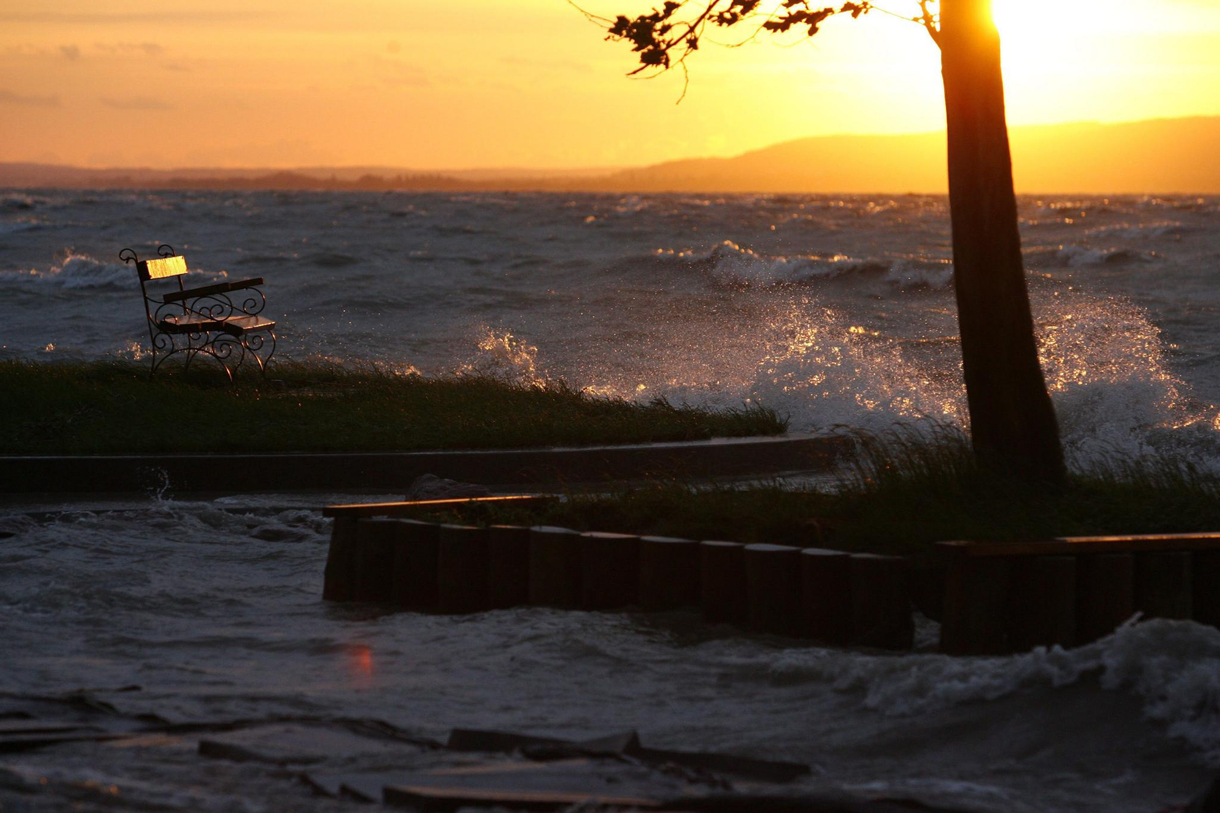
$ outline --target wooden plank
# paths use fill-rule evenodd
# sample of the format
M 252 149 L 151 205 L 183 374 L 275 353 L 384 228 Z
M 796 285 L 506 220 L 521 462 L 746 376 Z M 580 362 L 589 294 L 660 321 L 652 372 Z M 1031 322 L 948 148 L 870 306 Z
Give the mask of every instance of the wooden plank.
M 480 504 L 503 505 L 522 508 L 540 507 L 558 501 L 558 496 L 525 494 L 484 497 L 438 499 L 364 504 L 343 504 L 327 506 L 323 508 L 323 516 L 329 518 L 382 517 L 412 517 L 434 510 Z
M 137 268 L 138 272 L 144 281 L 169 278 L 186 274 L 187 268 L 185 258 L 181 256 L 173 256 L 137 262 Z
M 1220 550 L 1220 532 L 1203 533 L 1121 536 L 1070 537 L 1039 541 L 993 542 L 952 541 L 937 543 L 938 549 L 952 555 L 976 557 L 1003 557 L 1113 553 Z
M 193 314 L 167 316 L 158 323 L 158 327 L 164 332 L 176 334 L 202 332 L 221 329 L 224 325 L 224 321 Z
M 519 790 L 508 787 L 501 789 L 477 789 L 437 785 L 385 786 L 383 800 L 388 805 L 411 807 L 420 810 L 457 810 L 464 807 L 495 807 L 530 810 L 560 810 L 574 806 L 586 806 L 643 809 L 660 807 L 659 801 L 637 797 L 604 795 L 587 792 Z
M 275 327 L 276 322 L 259 316 L 250 315 L 226 316 L 220 323 L 219 329 L 228 334 L 237 335 L 258 330 L 271 329 Z
M 218 294 L 255 287 L 264 284 L 264 279 L 260 277 L 237 281 L 220 283 L 168 293 L 163 296 L 163 302 L 173 302 L 191 298 Z

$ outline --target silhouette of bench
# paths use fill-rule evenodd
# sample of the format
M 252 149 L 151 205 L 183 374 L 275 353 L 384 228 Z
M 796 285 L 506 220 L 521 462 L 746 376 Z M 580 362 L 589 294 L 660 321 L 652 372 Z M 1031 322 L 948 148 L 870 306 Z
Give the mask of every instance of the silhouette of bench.
M 258 286 L 263 284 L 262 277 L 190 288 L 184 287 L 183 278 L 188 272 L 185 258 L 177 254 L 171 246 L 160 245 L 156 259 L 140 260 L 134 250 L 125 247 L 118 257 L 126 263 L 135 263 L 143 297 L 151 344 L 151 376 L 172 356 L 181 354 L 185 357 L 184 369 L 188 369 L 193 359 L 200 354 L 209 356 L 219 364 L 230 380 L 248 358 L 253 360 L 263 377 L 276 345 L 275 322 L 260 315 L 267 302 Z M 159 294 L 149 292 L 150 284 L 175 280 L 178 288 Z

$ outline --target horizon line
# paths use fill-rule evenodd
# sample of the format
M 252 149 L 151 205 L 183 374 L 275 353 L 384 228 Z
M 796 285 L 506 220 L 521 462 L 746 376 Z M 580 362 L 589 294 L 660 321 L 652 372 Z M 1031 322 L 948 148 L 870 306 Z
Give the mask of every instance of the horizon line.
M 500 175 L 519 173 L 542 177 L 547 173 L 559 175 L 591 175 L 641 169 L 685 161 L 728 160 L 793 142 L 850 138 L 896 138 L 940 135 L 946 132 L 945 128 L 884 133 L 856 132 L 829 133 L 784 139 L 762 146 L 723 155 L 699 154 L 650 162 L 607 166 L 585 165 L 555 166 L 486 166 L 427 168 L 371 162 L 279 166 L 250 164 L 238 165 L 200 164 L 192 165 L 181 164 L 164 167 L 145 165 L 119 165 L 101 166 L 22 159 L 0 159 L 0 165 L 23 165 L 95 172 L 137 171 L 162 173 L 210 171 L 287 173 L 334 170 L 349 171 L 377 169 L 410 173 L 416 176 L 450 176 L 458 174 L 494 173 Z M 1105 127 L 1157 122 L 1220 118 L 1220 110 L 1215 113 L 1184 116 L 1165 116 L 1118 120 L 1074 120 L 1046 123 L 1008 125 L 1009 130 L 1087 126 Z

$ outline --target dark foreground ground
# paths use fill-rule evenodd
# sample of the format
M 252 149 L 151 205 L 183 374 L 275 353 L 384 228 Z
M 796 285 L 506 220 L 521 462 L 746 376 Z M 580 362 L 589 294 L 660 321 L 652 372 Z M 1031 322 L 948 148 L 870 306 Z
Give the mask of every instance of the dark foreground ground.
M 187 375 L 169 364 L 152 379 L 143 365 L 114 361 L 41 364 L 12 360 L 0 362 L 0 454 L 96 454 L 345 451 L 407 451 L 441 449 L 494 449 L 677 441 L 782 434 L 788 422 L 769 409 L 747 406 L 726 412 L 671 404 L 662 400 L 645 403 L 593 396 L 557 383 L 521 385 L 480 377 L 429 378 L 397 374 L 385 368 L 274 362 L 266 381 L 251 373 L 231 385 L 219 371 L 200 363 Z

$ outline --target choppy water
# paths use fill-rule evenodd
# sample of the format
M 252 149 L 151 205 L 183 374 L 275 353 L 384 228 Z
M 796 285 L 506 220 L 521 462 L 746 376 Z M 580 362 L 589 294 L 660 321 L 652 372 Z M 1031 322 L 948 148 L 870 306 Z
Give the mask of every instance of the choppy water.
M 725 750 L 811 762 L 814 786 L 901 792 L 986 810 L 1156 810 L 1185 799 L 1220 761 L 1220 632 L 1184 622 L 1143 623 L 1081 650 L 989 659 L 837 652 L 703 629 L 689 620 L 525 610 L 454 619 L 328 607 L 318 601 L 327 527 L 314 510 L 274 510 L 266 499 L 213 504 L 154 502 L 128 513 L 76 513 L 32 521 L 5 507 L 0 544 L 0 690 L 26 694 L 139 684 L 144 691 L 112 697 L 123 710 L 191 720 L 284 714 L 375 717 L 430 735 L 456 725 L 509 728 L 577 737 L 635 726 L 652 745 Z M 427 373 L 474 369 L 521 378 L 557 377 L 599 393 L 728 404 L 756 399 L 790 415 L 795 429 L 816 430 L 838 424 L 877 428 L 923 416 L 962 421 L 945 200 L 933 196 L 901 198 L 46 192 L 0 193 L 0 353 L 29 357 L 140 356 L 146 343 L 134 272 L 115 259 L 125 245 L 151 256 L 158 241 L 174 244 L 203 280 L 263 276 L 286 356 L 374 360 Z M 1023 199 L 1023 232 L 1046 369 L 1075 466 L 1113 455 L 1172 453 L 1220 469 L 1220 199 Z M 79 746 L 0 760 L 4 767 L 122 786 L 131 804 L 214 809 L 306 809 L 322 805 L 263 770 L 216 767 L 179 753 Z M 30 802 L 0 781 L 0 800 Z
M 959 367 L 945 198 L 921 196 L 895 198 L 364 194 L 176 192 L 7 192 L 0 200 L 0 352 L 46 358 L 140 353 L 147 340 L 132 270 L 117 262 L 118 250 L 129 245 L 151 257 L 158 242 L 174 244 L 204 280 L 264 275 L 285 356 L 375 360 L 428 373 L 473 368 L 526 378 L 551 375 L 600 393 L 726 404 L 757 400 L 790 415 L 795 430 L 815 430 L 838 424 L 879 428 L 923 416 L 960 423 L 965 413 Z M 1069 445 L 1079 464 L 1101 454 L 1187 453 L 1220 467 L 1220 198 L 1022 199 L 1022 226 L 1045 367 Z
M 179 722 L 281 715 L 373 718 L 438 738 L 451 726 L 504 728 L 579 738 L 634 727 L 653 746 L 721 750 L 811 763 L 816 773 L 801 786 L 904 795 L 991 811 L 1156 811 L 1189 797 L 1220 762 L 1220 631 L 1186 622 L 1154 622 L 1133 626 L 1089 647 L 1004 658 L 954 658 L 932 654 L 891 655 L 828 650 L 703 627 L 687 615 L 643 616 L 526 609 L 457 617 L 388 614 L 318 601 L 328 528 L 313 510 L 268 507 L 275 499 L 203 503 L 161 502 L 122 514 L 80 511 L 49 521 L 8 517 L 0 527 L 18 535 L 0 543 L 0 616 L 5 620 L 0 690 L 31 693 L 142 685 L 142 692 L 101 695 L 127 713 L 152 712 Z M 156 743 L 145 747 L 78 746 L 0 758 L 0 767 L 51 776 L 61 784 L 85 778 L 121 788 L 126 805 L 225 810 L 246 796 L 246 810 L 330 809 L 267 766 L 226 767 Z M 344 768 L 378 767 L 376 757 Z

